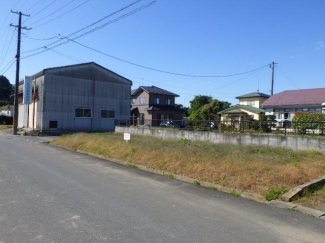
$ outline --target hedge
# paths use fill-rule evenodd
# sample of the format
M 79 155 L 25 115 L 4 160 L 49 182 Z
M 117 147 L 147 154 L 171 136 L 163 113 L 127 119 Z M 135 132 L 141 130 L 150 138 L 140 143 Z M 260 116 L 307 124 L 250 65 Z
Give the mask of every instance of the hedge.
M 292 127 L 299 133 L 305 134 L 307 131 L 307 129 L 318 130 L 322 134 L 324 133 L 325 129 L 325 114 L 321 113 L 307 113 L 299 112 L 297 113 L 296 113 L 292 120 Z

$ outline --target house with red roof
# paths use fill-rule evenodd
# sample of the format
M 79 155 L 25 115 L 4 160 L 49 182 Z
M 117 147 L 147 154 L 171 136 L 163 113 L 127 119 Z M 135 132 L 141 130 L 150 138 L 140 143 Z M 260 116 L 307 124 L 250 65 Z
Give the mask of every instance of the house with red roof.
M 308 89 L 294 90 L 284 91 L 279 93 L 272 96 L 262 103 L 261 107 L 265 110 L 265 115 L 274 115 L 277 121 L 291 121 L 294 116 L 296 112 L 317 113 L 325 113 L 325 88 L 317 88 L 313 89 Z

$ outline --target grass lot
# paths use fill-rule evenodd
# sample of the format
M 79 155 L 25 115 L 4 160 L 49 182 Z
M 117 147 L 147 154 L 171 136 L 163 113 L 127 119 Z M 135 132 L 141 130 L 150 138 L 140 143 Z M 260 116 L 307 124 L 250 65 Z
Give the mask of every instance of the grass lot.
M 0 129 L 8 129 L 13 127 L 13 125 L 0 125 Z
M 304 197 L 301 198 L 295 201 L 294 202 L 303 206 L 310 207 L 320 210 L 325 210 L 325 185 L 323 185 L 316 188 L 314 190 L 306 191 Z
M 298 152 L 282 148 L 272 148 L 252 146 L 217 145 L 212 143 L 192 142 L 186 139 L 177 140 L 164 140 L 156 138 L 138 136 L 132 135 L 130 142 L 126 143 L 123 139 L 123 134 L 103 133 L 80 133 L 71 135 L 65 135 L 52 142 L 52 144 L 64 146 L 70 148 L 98 154 L 110 158 L 122 160 L 137 165 L 143 165 L 155 169 L 163 170 L 167 173 L 188 176 L 199 182 L 208 182 L 222 185 L 236 190 L 254 192 L 263 195 L 272 188 L 289 190 L 293 187 L 325 174 L 325 157 L 316 151 Z

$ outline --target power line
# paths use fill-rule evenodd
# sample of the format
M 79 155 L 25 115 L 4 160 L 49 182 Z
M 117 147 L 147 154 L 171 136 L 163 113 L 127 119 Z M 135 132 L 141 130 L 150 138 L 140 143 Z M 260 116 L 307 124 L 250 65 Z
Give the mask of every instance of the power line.
M 62 53 L 58 51 L 52 49 L 48 49 L 51 51 L 67 58 L 74 61 L 80 62 L 84 62 L 84 60 L 78 59 Z
M 146 8 L 150 6 L 157 1 L 155 0 L 134 10 L 117 18 L 91 30 L 80 35 L 76 37 L 73 37 L 73 39 L 75 39 L 80 38 L 106 26 L 109 24 L 115 23 L 116 22 L 120 20 Z M 23 59 L 28 58 L 33 56 L 38 55 L 49 50 L 49 49 L 53 49 L 70 42 L 70 40 L 64 41 L 66 42 L 61 42 L 61 41 L 67 37 L 63 38 L 56 37 L 60 39 L 59 40 L 50 44 L 50 45 L 60 42 L 62 43 L 60 43 L 56 45 L 51 47 L 47 46 L 46 45 L 47 49 L 43 50 L 44 46 L 43 47 L 34 49 L 34 50 L 38 50 L 42 49 L 41 51 L 31 54 L 27 56 L 23 57 Z M 142 0 L 138 0 L 136 2 L 140 1 Z M 75 32 L 76 33 L 80 31 Z
M 33 23 L 30 24 L 30 26 L 31 26 L 51 16 L 56 13 L 62 9 L 66 7 L 70 4 L 76 0 L 72 0 L 70 1 L 66 4 L 53 12 L 38 20 Z
M 26 12 L 28 12 L 32 9 L 41 1 L 43 0 L 39 0 L 31 6 Z
M 72 9 L 71 9 L 64 13 L 60 15 L 55 18 L 52 19 L 48 21 L 38 25 L 33 28 L 37 28 L 44 25 L 56 20 L 61 17 L 77 9 L 85 4 L 91 0 L 87 0 L 82 3 L 78 5 Z
M 58 0 L 55 0 L 53 1 L 47 5 L 39 11 L 37 13 L 33 14 L 33 16 L 29 18 L 29 19 L 25 21 L 25 23 L 29 21 L 31 19 L 38 15 L 38 14 L 42 12 L 57 1 Z
M 4 69 L 1 69 L 5 71 L 1 71 L 0 74 L 1 72 L 3 76 L 15 63 L 15 61 L 13 58 L 12 61 L 7 64 Z
M 299 89 L 300 89 L 297 85 L 284 74 L 276 65 L 277 70 L 291 83 Z
M 128 8 L 141 1 L 143 0 L 136 0 L 136 1 L 108 15 L 89 25 L 83 28 L 78 30 L 73 33 L 68 35 L 67 37 L 69 37 L 78 33 L 93 26 L 102 21 L 124 10 Z M 24 53 L 28 53 L 40 50 L 44 48 L 44 46 L 37 48 L 23 52 Z M 62 37 L 60 40 L 53 42 L 47 45 L 47 47 L 51 46 L 62 41 Z M 152 1 L 155 2 L 156 0 Z
M 191 77 L 196 78 L 221 78 L 237 76 L 249 73 L 256 72 L 264 68 L 269 66 L 269 64 L 268 64 L 256 69 L 240 73 L 224 75 L 198 75 L 184 74 L 172 72 L 145 66 L 143 65 L 128 61 L 111 55 L 98 50 L 86 45 L 82 44 L 81 43 L 74 40 L 75 39 L 70 39 L 66 37 L 62 37 L 67 39 L 72 42 L 91 50 L 114 59 L 125 63 L 146 69 L 158 72 L 168 74 L 179 76 Z M 238 82 L 240 80 L 238 80 L 234 82 Z M 220 87 L 221 88 L 224 86 Z
M 12 43 L 13 39 L 16 29 L 13 31 L 13 33 L 9 43 L 6 51 L 4 56 L 3 56 L 2 60 L 0 64 L 0 68 L 2 66 L 3 62 L 5 59 L 7 55 L 9 49 Z

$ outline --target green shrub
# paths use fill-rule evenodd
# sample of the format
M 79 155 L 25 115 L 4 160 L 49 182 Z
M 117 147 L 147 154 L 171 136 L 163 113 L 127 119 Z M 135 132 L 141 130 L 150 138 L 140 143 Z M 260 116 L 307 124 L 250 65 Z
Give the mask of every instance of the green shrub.
M 129 163 L 127 163 L 126 166 L 137 169 L 138 167 L 139 166 Z
M 269 201 L 273 200 L 278 199 L 280 195 L 288 191 L 284 188 L 280 188 L 276 189 L 270 188 L 266 194 L 264 196 L 267 201 Z
M 172 174 L 166 173 L 162 175 L 165 177 L 168 178 L 174 178 L 174 176 Z
M 193 182 L 194 185 L 200 185 L 200 182 L 195 180 Z
M 236 197 L 241 197 L 241 194 L 237 192 L 233 191 L 231 191 L 230 194 Z
M 297 113 L 296 113 L 292 120 L 292 126 L 295 130 L 298 133 L 302 134 L 306 134 L 308 129 L 315 130 L 319 130 L 320 134 L 324 134 L 325 128 L 325 114 L 317 113 L 307 113 L 299 112 Z

